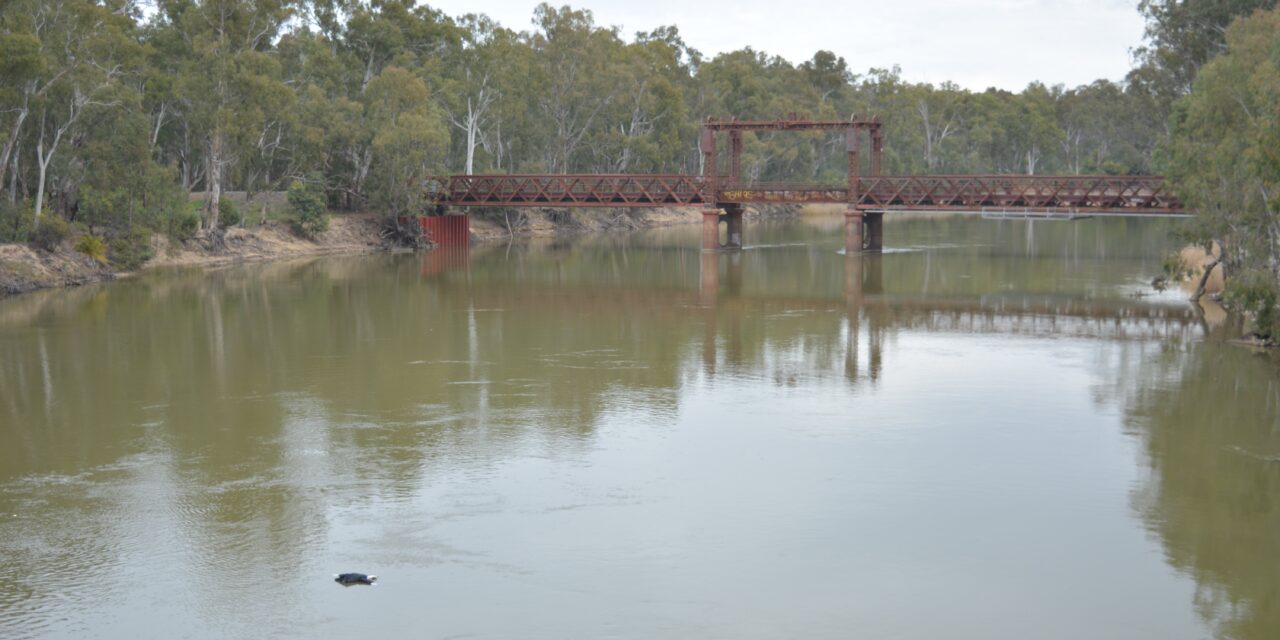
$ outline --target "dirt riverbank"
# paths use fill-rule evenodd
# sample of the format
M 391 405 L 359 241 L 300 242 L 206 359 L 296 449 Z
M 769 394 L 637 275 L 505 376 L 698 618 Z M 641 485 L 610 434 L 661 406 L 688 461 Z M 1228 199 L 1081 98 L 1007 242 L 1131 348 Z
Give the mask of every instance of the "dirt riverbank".
M 159 233 L 152 238 L 153 257 L 140 269 L 179 266 L 219 266 L 234 263 L 320 255 L 368 253 L 386 249 L 376 217 L 369 214 L 336 214 L 331 216 L 329 230 L 312 241 L 296 237 L 284 221 L 276 220 L 246 228 L 235 227 L 225 230 L 220 244 L 197 238 L 179 244 Z M 620 232 L 702 222 L 698 208 L 671 208 L 667 209 L 535 209 L 500 211 L 473 210 L 470 219 L 471 238 L 476 242 L 506 241 L 512 238 L 539 238 L 608 231 Z M 73 249 L 70 238 L 50 253 L 24 244 L 0 244 L 0 296 L 17 294 L 46 288 L 74 286 L 132 275 L 95 261 Z M 749 211 L 748 216 L 786 216 L 786 211 Z
M 141 269 L 175 266 L 207 266 L 313 255 L 366 253 L 380 250 L 383 245 L 376 219 L 368 214 L 333 215 L 329 230 L 312 240 L 302 239 L 293 234 L 285 221 L 273 221 L 249 228 L 234 227 L 226 230 L 219 244 L 198 237 L 178 245 L 160 233 L 152 237 L 153 256 Z M 131 275 L 99 263 L 73 249 L 71 240 L 66 240 L 53 252 L 39 250 L 24 244 L 0 244 L 0 296 L 17 294 L 44 288 L 73 286 Z

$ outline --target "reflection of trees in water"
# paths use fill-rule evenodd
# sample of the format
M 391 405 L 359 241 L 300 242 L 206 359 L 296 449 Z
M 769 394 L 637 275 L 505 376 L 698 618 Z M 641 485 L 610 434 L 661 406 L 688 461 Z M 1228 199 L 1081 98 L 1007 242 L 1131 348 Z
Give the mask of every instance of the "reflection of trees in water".
M 904 332 L 1020 333 L 1125 337 L 1115 331 L 1148 325 L 1128 307 L 1099 319 L 1070 305 L 1077 296 L 1044 297 L 1061 275 L 1075 273 L 1072 260 L 1055 258 L 1028 268 L 1025 256 L 993 259 L 968 252 L 900 254 L 850 262 L 826 248 L 803 246 L 717 258 L 711 291 L 698 288 L 707 263 L 701 252 L 675 248 L 635 251 L 608 243 L 544 252 L 515 248 L 501 260 L 472 258 L 423 263 L 410 255 L 314 260 L 183 274 L 158 274 L 112 285 L 26 298 L 0 306 L 0 326 L 15 337 L 0 342 L 0 478 L 87 473 L 85 485 L 110 487 L 90 501 L 74 487 L 46 490 L 62 498 L 32 512 L 68 524 L 69 546 L 93 552 L 79 559 L 46 554 L 49 564 L 76 569 L 92 556 L 111 566 L 137 553 L 127 548 L 93 551 L 92 532 L 118 542 L 134 535 L 108 526 L 123 512 L 136 529 L 173 532 L 165 550 L 186 567 L 211 619 L 261 599 L 294 596 L 265 591 L 319 553 L 336 514 L 358 513 L 373 503 L 406 503 L 446 473 L 486 472 L 515 455 L 571 458 L 591 446 L 597 431 L 619 412 L 629 423 L 660 429 L 674 422 L 684 384 L 742 376 L 780 386 L 856 386 L 877 381 Z M 1064 226 L 1036 237 L 1040 246 L 1066 243 Z M 21 492 L 0 493 L 0 512 L 16 511 Z M 1040 295 L 989 294 L 1009 282 Z M 217 586 L 229 580 L 250 580 L 255 586 L 232 592 Z
M 1163 544 L 1169 564 L 1192 575 L 1198 584 L 1194 606 L 1221 639 L 1260 640 L 1280 637 L 1280 374 L 1273 359 L 1252 355 L 1241 349 L 1213 342 L 1172 345 L 1120 369 L 1120 376 L 1139 381 L 1126 391 L 1128 421 L 1143 443 L 1151 470 L 1147 485 L 1135 494 L 1134 507 Z

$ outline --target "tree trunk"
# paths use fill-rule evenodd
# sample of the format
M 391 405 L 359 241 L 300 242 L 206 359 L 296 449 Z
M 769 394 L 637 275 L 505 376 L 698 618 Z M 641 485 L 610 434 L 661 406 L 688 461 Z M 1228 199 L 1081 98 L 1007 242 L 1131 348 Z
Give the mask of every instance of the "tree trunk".
M 473 174 L 473 169 L 474 155 L 476 144 L 476 138 L 478 127 L 477 116 L 471 111 L 470 104 L 470 100 L 468 100 L 467 134 L 466 151 L 465 174 L 469 175 Z
M 52 149 L 49 155 L 43 155 L 43 140 L 37 143 L 38 167 L 38 180 L 36 196 L 34 207 L 33 229 L 39 227 L 44 196 L 47 167 L 52 156 Z
M 222 159 L 222 136 L 220 131 L 215 130 L 210 143 L 208 184 L 210 196 L 206 218 L 206 228 L 210 231 L 216 230 L 218 222 L 219 207 L 221 195 Z
M 12 156 L 12 171 L 10 175 L 9 196 L 9 201 L 11 206 L 16 206 L 18 185 L 18 177 L 20 173 L 20 147 L 16 147 Z
M 24 106 L 19 112 L 11 129 L 9 137 L 0 153 L 0 185 L 3 184 L 5 173 L 9 166 L 11 157 L 18 142 L 20 131 L 29 112 Z M 11 194 L 11 200 L 16 199 L 16 195 Z M 16 156 L 14 163 L 16 172 Z
M 1190 299 L 1190 300 L 1197 303 L 1204 294 L 1207 282 L 1213 270 L 1218 266 L 1221 261 L 1221 257 L 1215 257 L 1209 264 L 1205 266 L 1204 271 L 1199 280 L 1196 288 Z

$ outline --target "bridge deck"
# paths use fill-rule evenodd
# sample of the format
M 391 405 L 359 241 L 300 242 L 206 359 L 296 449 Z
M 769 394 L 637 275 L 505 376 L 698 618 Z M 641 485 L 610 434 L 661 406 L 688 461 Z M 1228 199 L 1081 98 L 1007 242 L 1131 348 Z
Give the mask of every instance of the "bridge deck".
M 1128 215 L 1176 215 L 1186 213 L 1181 202 L 1166 190 L 1161 176 L 1055 176 L 987 175 L 875 176 L 859 178 L 851 192 L 850 187 L 803 184 L 737 184 L 725 179 L 715 181 L 715 198 L 709 197 L 713 185 L 702 177 L 689 175 L 632 174 L 590 175 L 561 174 L 557 175 L 463 175 L 440 178 L 431 198 L 435 204 L 465 207 L 482 206 L 613 207 L 643 207 L 765 203 L 841 203 L 865 210 L 920 210 L 945 211 L 1032 210 Z

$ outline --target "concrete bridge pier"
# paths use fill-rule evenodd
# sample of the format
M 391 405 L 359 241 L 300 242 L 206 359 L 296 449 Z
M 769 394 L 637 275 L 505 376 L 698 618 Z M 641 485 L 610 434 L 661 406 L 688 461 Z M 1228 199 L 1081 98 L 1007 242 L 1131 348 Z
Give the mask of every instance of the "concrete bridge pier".
M 883 212 L 875 211 L 863 211 L 855 209 L 850 209 L 845 212 L 845 248 L 846 254 L 865 252 L 878 252 L 882 250 L 883 240 Z
M 845 252 L 848 257 L 862 252 L 864 245 L 864 215 L 862 211 L 855 209 L 848 209 L 845 213 L 844 238 L 845 242 Z
M 702 247 L 704 251 L 725 250 L 740 250 L 743 246 L 743 204 L 725 204 L 722 209 L 706 209 L 702 210 L 703 222 Z M 725 231 L 724 238 L 721 238 L 721 226 L 723 222 Z

